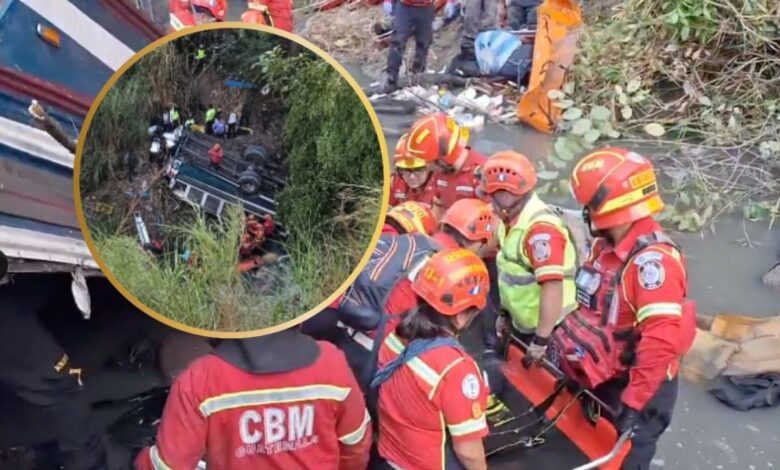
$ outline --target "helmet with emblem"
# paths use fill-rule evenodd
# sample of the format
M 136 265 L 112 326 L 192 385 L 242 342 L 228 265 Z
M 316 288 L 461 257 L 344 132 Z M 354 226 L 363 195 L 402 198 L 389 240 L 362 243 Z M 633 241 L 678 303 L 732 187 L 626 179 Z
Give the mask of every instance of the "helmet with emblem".
M 660 196 L 658 185 L 652 165 L 647 159 L 635 152 L 623 148 L 609 147 L 594 151 L 580 160 L 574 168 L 571 178 L 571 190 L 577 202 L 584 207 L 594 229 L 601 230 L 633 222 L 660 212 L 664 206 Z
M 414 201 L 408 201 L 391 208 L 388 212 L 386 218 L 394 222 L 404 230 L 408 234 L 412 234 L 419 233 L 427 235 L 433 234 L 437 228 L 437 220 L 431 209 L 428 205 Z
M 467 157 L 467 153 L 463 152 L 468 143 L 469 135 L 468 129 L 460 127 L 454 120 L 445 113 L 434 113 L 422 117 L 413 124 L 408 134 L 407 151 L 407 156 L 419 158 L 429 163 L 437 161 L 446 165 L 456 166 Z
M 486 306 L 489 287 L 488 270 L 483 260 L 469 250 L 460 248 L 440 251 L 430 257 L 414 275 L 411 286 L 412 290 L 423 300 L 439 313 L 446 316 L 455 316 L 471 308 L 482 310 Z
M 217 21 L 224 21 L 227 14 L 227 7 L 226 0 L 192 0 L 191 4 L 197 12 L 205 12 Z
M 536 171 L 528 158 L 518 152 L 510 151 L 501 151 L 491 156 L 482 166 L 480 170 L 481 176 L 481 191 L 491 195 L 500 190 L 504 190 L 516 195 L 521 196 L 530 192 L 535 188 L 537 181 Z
M 403 134 L 396 145 L 394 152 L 393 159 L 395 166 L 395 168 L 405 170 L 420 170 L 426 168 L 427 164 L 426 160 L 411 155 L 407 152 L 408 138 L 408 134 Z
M 445 212 L 440 221 L 440 226 L 450 226 L 470 241 L 491 240 L 493 236 L 493 231 L 497 224 L 495 215 L 490 204 L 479 199 L 473 198 L 466 198 L 457 201 Z

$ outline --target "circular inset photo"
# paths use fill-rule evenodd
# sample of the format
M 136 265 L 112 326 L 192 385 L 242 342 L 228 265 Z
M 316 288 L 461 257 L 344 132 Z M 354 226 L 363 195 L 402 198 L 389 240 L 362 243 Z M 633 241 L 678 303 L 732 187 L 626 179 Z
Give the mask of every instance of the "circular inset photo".
M 141 50 L 110 79 L 93 104 L 82 131 L 76 156 L 74 190 L 79 221 L 87 243 L 105 275 L 131 302 L 160 321 L 189 332 L 218 337 L 245 337 L 281 330 L 316 313 L 344 291 L 368 259 L 369 249 L 376 243 L 386 208 L 388 173 L 385 143 L 377 118 L 362 91 L 342 67 L 316 47 L 293 35 L 268 28 L 233 23 L 203 26 L 168 36 Z

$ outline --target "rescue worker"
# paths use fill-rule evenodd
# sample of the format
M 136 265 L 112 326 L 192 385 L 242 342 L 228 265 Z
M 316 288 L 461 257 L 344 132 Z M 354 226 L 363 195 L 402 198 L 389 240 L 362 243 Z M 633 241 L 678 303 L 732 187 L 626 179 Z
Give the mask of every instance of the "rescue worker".
M 171 104 L 171 105 L 168 112 L 169 114 L 169 119 L 171 124 L 173 128 L 177 127 L 181 124 L 180 115 L 174 104 Z
M 468 146 L 469 134 L 468 129 L 462 128 L 445 113 L 440 112 L 424 116 L 416 121 L 409 132 L 406 153 L 408 158 L 418 158 L 430 163 L 435 163 L 439 168 L 433 176 L 434 186 L 433 206 L 435 215 L 439 217 L 456 201 L 460 199 L 478 197 L 477 190 L 479 183 L 479 168 L 487 158 Z
M 394 207 L 389 210 L 386 216 L 385 223 L 382 229 L 382 234 L 400 235 L 405 234 L 413 234 L 418 233 L 426 235 L 432 235 L 437 229 L 437 222 L 430 208 L 425 204 L 410 201 Z
M 242 14 L 241 21 L 260 24 L 265 24 L 292 33 L 293 29 L 292 3 L 288 0 L 249 0 L 247 6 L 249 10 Z
M 212 128 L 212 132 L 215 137 L 225 138 L 226 128 L 225 122 L 219 114 L 214 121 Z
M 619 433 L 633 431 L 631 449 L 621 467 L 627 470 L 648 470 L 659 438 L 670 423 L 677 394 L 680 358 L 689 350 L 695 336 L 695 306 L 687 297 L 687 280 L 685 260 L 679 248 L 665 233 L 652 216 L 664 209 L 652 164 L 637 153 L 622 148 L 604 148 L 591 153 L 577 163 L 570 179 L 575 200 L 583 207 L 583 216 L 595 237 L 589 258 L 580 269 L 576 278 L 578 310 L 567 317 L 553 334 L 548 356 L 569 375 L 620 412 L 615 421 Z
M 388 324 L 395 317 L 416 307 L 418 300 L 411 290 L 406 276 L 433 254 L 444 249 L 464 248 L 480 256 L 484 256 L 488 253 L 496 223 L 495 216 L 487 203 L 475 199 L 458 201 L 443 217 L 439 231 L 431 236 L 419 233 L 396 236 L 382 236 L 366 266 L 344 295 L 338 306 L 340 319 L 345 326 L 347 335 L 338 343 L 346 353 L 349 362 L 365 386 L 373 373 L 378 351 L 374 338 L 383 337 Z
M 323 469 L 364 469 L 369 459 L 372 431 L 363 396 L 341 352 L 329 343 L 315 341 L 293 328 L 269 335 L 237 340 L 225 340 L 216 347 L 213 353 L 195 361 L 177 377 L 166 402 L 155 445 L 142 451 L 136 459 L 136 468 L 143 470 L 162 469 L 193 469 L 203 457 L 209 470 L 270 468 Z
M 433 173 L 432 169 L 426 161 L 418 157 L 407 156 L 406 151 L 408 133 L 404 134 L 397 143 L 393 157 L 395 170 L 391 177 L 391 184 L 389 206 L 395 206 L 407 201 L 416 201 L 432 206 L 434 193 L 434 181 L 432 177 Z
M 235 137 L 238 123 L 238 118 L 236 112 L 231 112 L 228 117 L 227 124 L 227 136 L 230 140 Z
M 507 0 L 507 24 L 510 30 L 516 31 L 524 29 L 535 29 L 537 22 L 537 7 L 543 2 L 540 0 Z
M 210 135 L 212 134 L 212 127 L 217 116 L 217 110 L 213 105 L 208 105 L 207 110 L 205 114 L 204 121 L 205 132 Z
M 529 345 L 528 356 L 537 361 L 541 358 L 554 328 L 561 319 L 576 308 L 574 277 L 576 269 L 576 249 L 565 223 L 534 193 L 537 177 L 534 167 L 526 157 L 513 151 L 503 151 L 491 156 L 481 169 L 481 189 L 491 197 L 493 204 L 502 220 L 497 232 L 498 243 L 500 247 L 497 258 L 498 284 L 502 309 L 509 313 L 513 332 Z M 502 317 L 499 321 L 499 329 L 504 330 L 505 321 Z
M 385 14 L 393 17 L 393 30 L 388 53 L 386 72 L 386 82 L 382 92 L 391 93 L 399 89 L 398 80 L 407 42 L 413 35 L 415 39 L 415 51 L 413 61 L 408 71 L 413 74 L 424 72 L 429 48 L 433 38 L 433 23 L 436 13 L 435 0 L 384 0 L 383 7 Z M 457 10 L 453 0 L 448 0 L 445 9 L 445 15 L 450 19 L 454 17 Z
M 370 386 L 378 389 L 378 452 L 384 462 L 373 468 L 428 470 L 447 468 L 488 469 L 482 440 L 488 433 L 485 411 L 489 392 L 479 368 L 457 340 L 458 335 L 466 329 L 487 303 L 489 284 L 487 268 L 479 257 L 464 248 L 437 252 L 423 266 L 411 282 L 411 289 L 419 299 L 419 307 L 405 315 L 395 328 L 383 340 L 379 353 L 379 368 Z
M 196 61 L 200 63 L 202 63 L 206 57 L 206 55 L 205 48 L 203 44 L 200 44 L 196 52 L 195 57 Z
M 437 223 L 430 209 L 425 205 L 414 202 L 408 202 L 391 209 L 386 215 L 380 239 L 388 240 L 397 236 L 418 234 L 425 235 L 432 235 L 437 230 Z M 304 333 L 318 339 L 326 340 L 342 346 L 347 339 L 343 336 L 345 332 L 338 324 L 343 315 L 340 311 L 345 295 L 342 295 L 334 300 L 331 304 L 316 315 L 302 323 Z M 359 364 L 352 369 L 359 372 L 365 362 L 365 351 L 359 348 L 341 347 L 346 353 L 351 365 Z M 360 312 L 350 311 L 355 316 L 352 326 L 362 329 L 372 330 L 374 327 L 366 327 L 361 323 Z M 369 321 L 373 325 L 374 309 L 366 313 Z M 381 250 L 374 253 L 378 257 Z M 363 302 L 355 302 L 355 306 Z M 385 241 L 380 244 L 385 247 Z M 378 294 L 374 299 L 384 294 Z
M 108 468 L 104 440 L 92 415 L 89 401 L 84 392 L 84 382 L 89 380 L 40 320 L 39 314 L 50 308 L 63 312 L 66 307 L 62 303 L 62 298 L 55 297 L 55 293 L 70 294 L 70 281 L 54 287 L 41 282 L 41 276 L 17 275 L 11 283 L 3 271 L 0 275 L 0 340 L 0 386 L 24 402 L 45 411 L 46 423 L 62 452 L 65 470 L 103 470 Z M 4 416 L 3 423 L 12 426 L 12 420 Z
M 210 161 L 210 165 L 212 169 L 218 172 L 221 161 L 223 157 L 223 152 L 221 147 L 219 143 L 215 143 L 209 151 Z

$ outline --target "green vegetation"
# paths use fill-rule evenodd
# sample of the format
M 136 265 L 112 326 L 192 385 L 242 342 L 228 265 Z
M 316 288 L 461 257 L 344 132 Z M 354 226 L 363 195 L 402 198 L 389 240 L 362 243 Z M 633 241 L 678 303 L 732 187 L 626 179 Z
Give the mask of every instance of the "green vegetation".
M 217 30 L 193 34 L 164 45 L 140 60 L 112 87 L 96 114 L 88 134 L 79 177 L 83 196 L 108 197 L 115 212 L 87 220 L 101 257 L 120 282 L 143 303 L 166 316 L 191 326 L 220 331 L 238 331 L 265 327 L 286 321 L 316 306 L 342 284 L 364 254 L 376 228 L 381 200 L 383 176 L 380 148 L 370 117 L 350 85 L 329 64 L 299 45 L 268 34 L 239 30 Z M 250 282 L 237 271 L 239 237 L 243 230 L 240 210 L 218 223 L 195 213 L 194 218 L 175 210 L 166 214 L 160 227 L 165 233 L 166 253 L 156 258 L 140 249 L 131 223 L 133 210 L 148 203 L 129 198 L 116 189 L 117 176 L 123 168 L 122 156 L 128 149 L 144 154 L 147 143 L 146 129 L 150 118 L 173 101 L 183 110 L 196 106 L 198 80 L 210 74 L 219 78 L 243 79 L 260 85 L 251 102 L 262 108 L 262 119 L 280 143 L 289 174 L 289 183 L 277 196 L 279 221 L 289 233 L 286 249 L 291 261 L 289 269 L 276 268 L 273 274 Z M 171 197 L 163 179 L 150 180 L 154 204 Z M 190 58 L 200 43 L 207 45 L 208 63 L 197 68 Z M 193 254 L 192 266 L 180 258 L 185 248 Z
M 774 222 L 780 215 L 780 83 L 780 2 L 773 0 L 626 0 L 605 14 L 594 15 L 586 19 L 577 60 L 563 93 L 554 92 L 550 95 L 564 111 L 561 132 L 543 175 L 551 183 L 544 189 L 561 191 L 557 176 L 567 174 L 575 156 L 608 140 L 620 139 L 639 150 L 665 149 L 662 156 L 654 160 L 669 194 L 675 195 L 663 217 L 680 230 L 699 230 L 726 212 L 742 211 L 750 219 Z

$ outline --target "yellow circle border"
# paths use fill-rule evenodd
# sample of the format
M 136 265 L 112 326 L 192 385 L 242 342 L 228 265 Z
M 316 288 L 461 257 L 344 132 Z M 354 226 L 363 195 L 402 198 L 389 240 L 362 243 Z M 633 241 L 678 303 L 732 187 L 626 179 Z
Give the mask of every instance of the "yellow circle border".
M 175 329 L 200 336 L 223 339 L 256 337 L 278 332 L 297 325 L 319 313 L 345 292 L 368 262 L 371 254 L 380 237 L 382 226 L 388 207 L 390 184 L 389 158 L 386 141 L 380 121 L 363 90 L 345 68 L 320 48 L 304 38 L 276 28 L 234 21 L 207 24 L 191 27 L 163 36 L 138 51 L 113 74 L 103 86 L 93 102 L 81 128 L 74 160 L 73 173 L 73 194 L 77 218 L 85 243 L 103 274 L 120 293 L 137 308 L 151 317 Z M 173 320 L 149 308 L 125 288 L 108 268 L 98 253 L 86 223 L 81 199 L 80 182 L 81 159 L 88 131 L 95 114 L 106 95 L 120 77 L 140 59 L 160 46 L 181 37 L 200 32 L 214 29 L 249 29 L 282 37 L 298 44 L 312 52 L 332 66 L 353 89 L 370 117 L 379 143 L 383 168 L 383 184 L 382 199 L 375 232 L 363 256 L 346 280 L 328 297 L 315 307 L 291 320 L 274 326 L 256 330 L 237 332 L 216 331 L 193 327 Z

